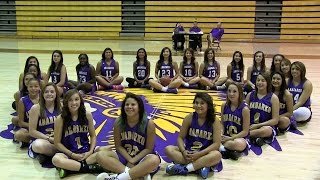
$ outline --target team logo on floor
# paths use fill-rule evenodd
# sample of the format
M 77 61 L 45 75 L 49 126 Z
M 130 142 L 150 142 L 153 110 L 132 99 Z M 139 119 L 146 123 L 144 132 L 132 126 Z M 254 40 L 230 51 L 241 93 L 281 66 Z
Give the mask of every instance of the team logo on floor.
M 161 155 L 164 160 L 167 160 L 164 152 L 164 148 L 169 145 L 176 145 L 177 137 L 183 120 L 189 113 L 194 111 L 192 103 L 196 92 L 201 90 L 194 90 L 180 89 L 179 94 L 155 93 L 149 90 L 141 89 L 127 89 L 123 92 L 109 91 L 97 91 L 91 95 L 87 95 L 84 97 L 86 109 L 90 111 L 93 115 L 97 138 L 97 146 L 114 145 L 113 134 L 113 127 L 115 119 L 120 115 L 121 104 L 123 99 L 125 98 L 125 92 L 131 92 L 140 95 L 145 105 L 145 109 L 149 119 L 152 119 L 156 126 L 156 141 L 155 146 L 157 152 Z M 225 92 L 216 92 L 214 91 L 209 93 L 213 98 L 217 115 L 217 119 L 220 119 L 221 104 L 225 101 L 226 97 Z M 7 129 L 1 132 L 0 136 L 7 139 L 13 139 L 13 125 L 9 124 Z M 269 144 L 277 150 L 282 151 L 279 143 L 275 140 L 274 144 Z M 252 151 L 258 155 L 262 153 L 262 149 L 253 147 Z M 292 132 L 298 134 L 300 133 L 294 132 Z

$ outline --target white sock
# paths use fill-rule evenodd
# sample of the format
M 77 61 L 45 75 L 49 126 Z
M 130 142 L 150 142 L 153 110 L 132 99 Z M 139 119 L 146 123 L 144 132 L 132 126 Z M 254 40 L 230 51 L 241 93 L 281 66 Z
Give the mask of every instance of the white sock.
M 187 167 L 188 172 L 192 172 L 195 171 L 194 167 L 192 163 L 188 163 L 190 164 L 187 164 L 186 169 Z
M 130 168 L 126 166 L 124 172 L 129 172 Z
M 189 87 L 189 83 L 185 82 L 183 82 L 183 86 L 188 87 Z
M 166 92 L 168 88 L 167 85 L 165 88 L 164 86 L 161 90 L 161 91 Z
M 128 180 L 132 179 L 130 176 L 129 172 L 126 172 L 126 171 L 122 173 L 117 176 L 118 179 L 121 180 Z
M 225 147 L 222 145 L 220 145 L 219 150 L 221 152 L 226 151 Z

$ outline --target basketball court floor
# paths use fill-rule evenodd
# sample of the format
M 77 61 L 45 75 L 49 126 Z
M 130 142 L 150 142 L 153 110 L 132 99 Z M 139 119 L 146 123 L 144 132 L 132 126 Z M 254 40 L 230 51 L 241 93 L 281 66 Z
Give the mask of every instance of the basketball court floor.
M 12 143 L 11 124 L 11 113 L 15 113 L 11 107 L 14 92 L 18 91 L 18 78 L 23 69 L 27 57 L 33 55 L 39 59 L 41 71 L 46 72 L 51 61 L 51 54 L 54 49 L 62 50 L 69 79 L 76 80 L 75 67 L 78 63 L 78 54 L 87 53 L 91 64 L 95 66 L 101 58 L 101 54 L 106 47 L 110 47 L 114 53 L 114 58 L 120 63 L 120 75 L 126 77 L 132 77 L 132 64 L 135 59 L 136 51 L 142 47 L 146 49 L 151 66 L 151 76 L 154 77 L 154 68 L 162 48 L 167 46 L 171 48 L 172 44 L 168 41 L 103 40 L 60 40 L 0 39 L 0 100 L 1 104 L 0 113 L 0 179 L 59 179 L 57 172 L 54 168 L 49 169 L 41 167 L 38 161 L 29 158 L 26 149 L 20 149 L 17 144 Z M 238 179 L 298 179 L 320 179 L 320 158 L 319 153 L 320 147 L 319 122 L 320 116 L 319 112 L 320 108 L 320 83 L 320 44 L 310 43 L 258 43 L 236 42 L 221 42 L 221 51 L 216 52 L 216 60 L 220 62 L 221 70 L 221 76 L 226 76 L 227 64 L 231 62 L 233 52 L 239 49 L 244 55 L 244 62 L 246 68 L 252 64 L 252 54 L 256 51 L 261 50 L 267 55 L 266 64 L 270 67 L 272 54 L 282 53 L 293 62 L 300 60 L 306 65 L 307 71 L 306 76 L 313 83 L 312 104 L 313 117 L 308 124 L 299 127 L 299 131 L 304 134 L 289 132 L 284 135 L 277 137 L 278 146 L 274 147 L 267 145 L 262 146 L 262 152 L 259 156 L 251 150 L 247 156 L 241 157 L 238 161 L 222 160 L 223 168 L 221 172 L 210 173 L 209 179 Z M 86 106 L 92 113 L 96 122 L 95 126 L 98 139 L 98 145 L 112 144 L 112 123 L 119 113 L 119 108 L 125 92 L 133 92 L 143 96 L 148 115 L 152 117 L 156 125 L 157 141 L 156 148 L 162 156 L 165 145 L 174 144 L 183 119 L 192 109 L 192 102 L 195 90 L 180 89 L 178 95 L 159 93 L 154 93 L 150 90 L 136 89 L 126 89 L 122 91 L 98 92 L 91 96 L 85 96 Z M 153 179 L 185 179 L 185 176 L 174 176 L 170 177 L 165 174 L 165 161 L 161 166 L 161 170 L 155 175 Z M 209 91 L 214 99 L 218 111 L 220 111 L 219 107 L 226 97 L 223 92 Z M 64 179 L 95 179 L 96 175 L 86 174 L 69 176 Z M 179 63 L 182 59 L 183 53 L 173 51 L 173 60 Z M 199 53 L 196 58 L 200 64 L 203 60 L 203 53 Z M 187 179 L 200 179 L 199 175 L 187 175 Z

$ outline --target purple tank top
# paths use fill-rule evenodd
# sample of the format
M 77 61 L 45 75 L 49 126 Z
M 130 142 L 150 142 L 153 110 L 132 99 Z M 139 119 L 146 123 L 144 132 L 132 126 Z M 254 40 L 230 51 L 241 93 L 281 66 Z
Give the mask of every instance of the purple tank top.
M 92 79 L 91 75 L 91 71 L 89 63 L 88 65 L 80 67 L 79 71 L 77 73 L 78 79 L 80 83 L 84 83 L 90 81 Z
M 90 150 L 90 146 L 88 136 L 89 129 L 88 131 L 88 125 L 80 125 L 79 121 L 78 120 L 76 121 L 71 121 L 71 124 L 70 124 L 62 135 L 61 141 L 64 146 L 69 150 L 75 153 L 84 153 L 89 151 Z
M 207 124 L 206 122 L 201 126 L 199 125 L 198 120 L 198 114 L 195 112 L 193 112 L 192 121 L 188 131 L 187 135 L 185 139 L 185 145 L 187 150 L 192 151 L 200 151 L 206 148 L 212 144 L 213 142 L 213 129 L 212 124 Z
M 147 65 L 145 64 L 137 64 L 137 66 L 135 68 L 135 74 L 138 80 L 144 80 L 148 74 L 149 73 L 147 69 Z
M 59 114 L 58 114 L 56 109 L 54 109 L 54 111 L 52 113 L 45 109 L 46 113 L 46 118 L 38 119 L 37 130 L 42 133 L 50 137 L 54 137 L 54 122 Z
M 231 75 L 232 80 L 235 82 L 241 82 L 242 72 L 243 74 L 242 70 L 238 69 L 237 68 L 236 66 L 232 66 Z
M 279 110 L 279 115 L 283 114 L 287 112 L 287 108 L 286 103 L 284 100 L 284 98 L 280 98 L 279 96 L 279 105 L 280 109 Z
M 256 70 L 252 69 L 251 76 L 251 81 L 255 86 L 256 82 L 257 76 L 261 73 L 263 72 L 261 70 L 257 70 L 256 68 Z
M 25 96 L 24 96 L 21 98 L 24 105 L 25 110 L 24 121 L 25 122 L 29 122 L 29 116 L 30 110 L 31 108 L 34 104 L 28 95 L 27 95 Z
M 230 106 L 226 104 L 224 107 L 223 113 L 224 123 L 223 121 L 224 129 L 224 134 L 225 136 L 229 136 L 231 137 L 239 133 L 243 130 L 243 118 L 242 114 L 243 108 L 247 107 L 247 104 L 244 102 L 242 102 L 240 106 L 233 111 L 232 111 Z
M 121 133 L 121 146 L 125 148 L 130 156 L 133 157 L 140 153 L 141 151 L 145 149 L 147 137 L 147 128 L 145 128 L 143 132 L 140 132 L 139 129 L 139 124 L 137 124 L 133 127 L 130 127 L 127 123 L 124 129 Z M 148 124 L 148 120 L 146 123 Z
M 184 65 L 183 63 L 183 67 L 182 71 L 184 72 L 182 72 L 184 77 L 191 77 L 195 76 L 195 67 L 191 64 L 189 64 L 185 63 Z
M 210 65 L 209 63 L 207 67 L 203 72 L 203 76 L 204 76 L 209 79 L 211 80 L 215 78 L 217 76 L 218 66 L 216 60 L 214 63 Z
M 173 78 L 175 75 L 173 65 L 169 65 L 169 64 L 162 63 L 159 70 L 159 77 L 161 78 L 163 76 L 170 76 L 168 77 Z
M 114 59 L 112 59 L 110 64 L 109 66 L 105 60 L 100 60 L 102 61 L 100 69 L 101 75 L 109 78 L 115 75 L 116 73 L 116 63 Z
M 291 93 L 293 97 L 293 101 L 294 105 L 297 103 L 303 91 L 303 87 L 305 82 L 301 81 L 296 87 L 291 80 L 290 82 L 289 80 L 288 85 L 288 89 L 290 93 Z M 305 107 L 310 108 L 311 104 L 311 103 L 310 96 L 302 106 L 303 107 Z
M 256 124 L 265 122 L 271 119 L 272 117 L 272 107 L 271 98 L 273 94 L 272 92 L 267 94 L 263 98 L 259 99 L 259 98 L 255 96 L 255 91 L 252 91 L 250 97 L 249 107 L 250 109 L 250 124 Z
M 50 78 L 51 76 L 52 83 L 57 84 L 60 82 L 61 78 L 61 72 L 58 72 L 54 71 L 50 73 Z M 67 86 L 68 81 L 68 77 L 66 73 L 66 76 L 64 86 Z

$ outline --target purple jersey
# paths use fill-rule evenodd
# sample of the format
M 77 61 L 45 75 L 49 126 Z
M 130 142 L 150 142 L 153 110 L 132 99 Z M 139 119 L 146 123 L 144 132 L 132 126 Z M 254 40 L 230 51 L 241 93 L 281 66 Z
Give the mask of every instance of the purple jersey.
M 239 69 L 235 66 L 232 66 L 231 75 L 231 79 L 235 82 L 241 82 L 242 73 L 243 73 L 241 69 Z
M 224 134 L 225 136 L 229 136 L 231 137 L 238 134 L 239 133 L 243 130 L 243 119 L 242 112 L 245 107 L 247 107 L 247 104 L 244 102 L 242 102 L 240 106 L 233 111 L 232 111 L 230 106 L 226 104 L 225 104 L 223 112 L 223 116 L 224 122 L 223 120 L 224 130 Z
M 194 65 L 185 63 L 182 68 L 183 68 L 182 71 L 184 72 L 182 72 L 184 77 L 191 77 L 195 76 L 195 69 Z
M 159 76 L 160 78 L 164 76 L 170 76 L 168 77 L 173 78 L 175 75 L 174 71 L 173 64 L 169 65 L 169 64 L 162 63 L 159 69 Z
M 202 126 L 199 125 L 198 118 L 198 114 L 195 112 L 193 112 L 191 125 L 190 126 L 187 135 L 185 139 L 185 145 L 187 150 L 190 151 L 200 151 L 206 148 L 212 144 L 213 142 L 213 128 L 212 124 L 208 125 L 206 121 Z
M 280 98 L 279 96 L 279 105 L 280 109 L 279 110 L 279 115 L 286 113 L 287 111 L 286 100 L 285 102 L 284 98 Z
M 138 80 L 144 80 L 148 74 L 149 73 L 147 69 L 147 65 L 145 64 L 137 64 L 135 68 L 135 74 Z
M 50 73 L 50 78 L 51 76 L 52 83 L 57 84 L 61 81 L 61 72 L 58 72 L 54 71 Z M 68 80 L 67 74 L 66 74 L 64 86 L 67 86 Z
M 112 77 L 117 73 L 116 68 L 116 62 L 113 58 L 110 63 L 109 65 L 105 60 L 100 60 L 102 61 L 100 69 L 101 75 L 106 77 L 108 78 Z
M 294 105 L 297 103 L 300 97 L 303 92 L 304 89 L 303 88 L 305 82 L 301 81 L 296 87 L 291 80 L 290 82 L 289 80 L 288 85 L 288 89 L 290 93 L 291 93 L 293 97 L 293 101 Z M 303 107 L 311 108 L 310 107 L 311 105 L 310 96 L 302 106 Z
M 251 75 L 251 79 L 250 79 L 253 84 L 255 85 L 256 83 L 257 76 L 263 72 L 264 71 L 258 70 L 256 69 L 255 71 L 253 67 L 252 69 Z
M 121 133 L 121 146 L 125 148 L 130 156 L 133 157 L 140 153 L 141 151 L 145 149 L 146 145 L 147 135 L 147 129 L 148 121 L 145 123 L 147 124 L 145 129 L 141 133 L 139 130 L 139 126 L 138 122 L 134 127 L 130 127 L 127 123 L 124 129 Z
M 209 79 L 212 80 L 217 76 L 218 69 L 218 65 L 216 61 L 215 60 L 213 64 L 208 64 L 207 68 L 205 68 L 203 72 L 203 76 L 204 76 Z
M 84 83 L 90 81 L 92 79 L 91 74 L 91 69 L 89 64 L 85 66 L 82 66 L 80 67 L 78 72 L 77 73 L 78 80 L 80 83 Z
M 255 95 L 255 91 L 252 91 L 250 97 L 249 103 L 250 113 L 250 124 L 256 124 L 265 122 L 271 119 L 272 119 L 272 104 L 271 100 L 273 93 L 269 93 L 262 98 L 260 99 Z
M 24 118 L 24 122 L 29 122 L 29 116 L 30 110 L 31 108 L 34 104 L 28 95 L 24 96 L 21 98 L 21 99 L 24 105 L 25 113 Z
M 53 137 L 54 135 L 54 121 L 55 121 L 58 114 L 57 110 L 55 108 L 54 111 L 52 113 L 50 112 L 45 108 L 46 116 L 46 118 L 38 119 L 37 130 L 42 133 L 50 137 Z
M 62 135 L 61 142 L 67 149 L 75 153 L 84 153 L 89 151 L 90 150 L 90 146 L 88 136 L 89 128 L 88 130 L 88 125 L 80 125 L 79 121 L 78 120 L 74 121 L 72 120 L 70 124 Z

